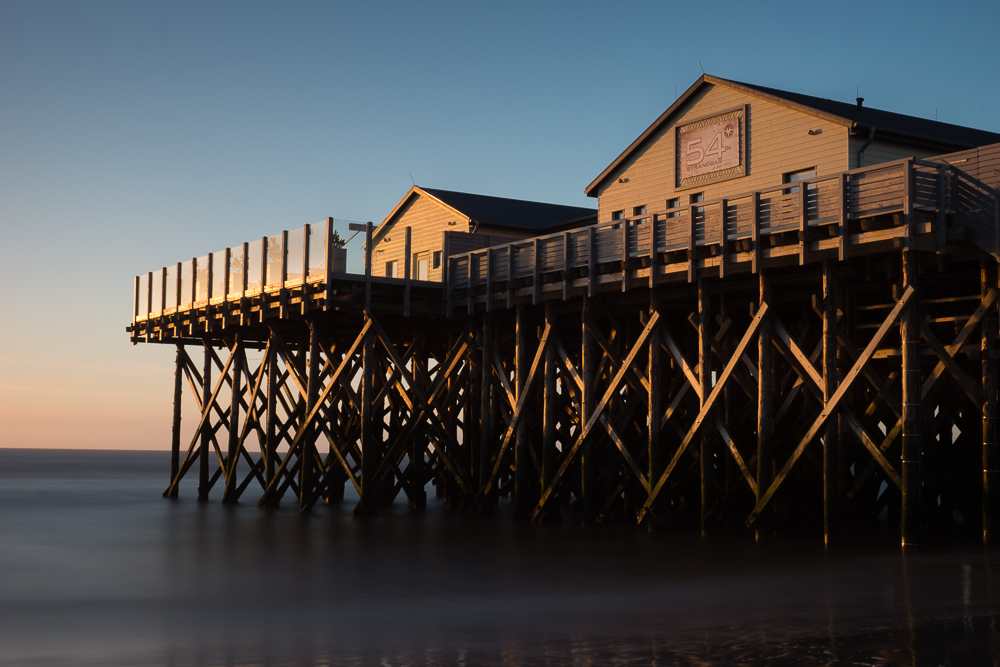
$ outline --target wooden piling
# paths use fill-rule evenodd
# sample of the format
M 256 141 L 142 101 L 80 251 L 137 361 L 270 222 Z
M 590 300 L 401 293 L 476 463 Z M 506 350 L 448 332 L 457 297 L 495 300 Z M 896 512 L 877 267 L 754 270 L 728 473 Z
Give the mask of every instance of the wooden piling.
M 824 383 L 823 390 L 823 399 L 825 403 L 831 401 L 837 382 L 837 334 L 836 289 L 833 260 L 826 259 L 823 263 L 822 292 L 823 305 L 822 356 L 823 360 L 822 369 Z M 839 515 L 840 503 L 838 463 L 839 453 L 838 425 L 836 419 L 829 419 L 826 424 L 823 439 L 823 509 L 824 543 L 828 548 L 839 531 Z
M 173 399 L 173 406 L 171 436 L 171 443 L 170 486 L 164 495 L 170 497 L 178 497 L 177 487 L 172 483 L 176 478 L 180 468 L 180 448 L 183 380 L 183 366 L 184 354 L 182 345 L 178 344 L 176 348 Z
M 361 497 L 353 512 L 355 516 L 377 515 L 374 477 L 379 464 L 377 435 L 382 430 L 376 426 L 373 420 L 375 392 L 374 374 L 377 364 L 375 353 L 375 333 L 370 328 L 364 337 L 362 352 L 362 370 L 360 388 L 361 412 L 360 416 L 361 472 L 360 477 Z
M 515 456 L 514 515 L 518 518 L 526 518 L 530 513 L 532 504 L 529 471 L 531 465 L 529 443 L 525 431 L 523 418 L 515 430 Z M 516 402 L 521 405 L 526 388 L 529 359 L 526 344 L 527 317 L 524 306 L 518 305 L 515 314 L 514 369 Z
M 1000 445 L 998 441 L 998 369 L 997 356 L 998 320 L 997 306 L 994 302 L 982 319 L 981 334 L 983 404 L 982 409 L 982 528 L 984 545 L 1000 543 Z M 990 290 L 998 286 L 998 273 L 996 261 L 984 258 L 981 262 L 981 297 L 985 301 Z
M 900 335 L 902 342 L 902 420 L 903 424 L 902 439 L 902 496 L 901 519 L 902 547 L 907 550 L 920 548 L 922 538 L 921 499 L 922 451 L 921 425 L 921 360 L 919 280 L 916 251 L 904 249 L 902 265 L 903 288 L 913 288 L 916 293 L 900 319 Z
M 715 494 L 713 438 L 711 415 L 705 415 L 701 431 L 699 457 L 700 487 L 700 529 L 702 536 L 706 536 L 709 530 L 708 518 L 714 503 Z M 698 283 L 698 341 L 700 396 L 700 407 L 705 407 L 712 388 L 711 367 L 711 353 L 709 301 L 705 278 L 699 278 Z
M 770 485 L 772 477 L 773 402 L 773 329 L 771 319 L 765 314 L 758 331 L 758 370 L 757 433 L 757 453 L 756 500 L 758 504 Z M 759 307 L 765 304 L 772 308 L 771 279 L 769 270 L 759 269 Z M 756 524 L 756 535 L 758 540 L 768 536 L 772 528 L 769 516 L 761 515 Z
M 229 417 L 227 452 L 225 476 L 225 487 L 222 500 L 223 503 L 234 504 L 238 502 L 236 498 L 237 486 L 237 466 L 239 459 L 239 438 L 240 408 L 242 393 L 242 365 L 237 358 L 232 365 L 232 394 Z M 242 355 L 242 337 L 238 331 L 235 336 L 232 355 Z
M 557 452 L 556 447 L 556 423 L 557 419 L 556 408 L 556 367 L 555 348 L 552 344 L 545 349 L 543 376 L 542 453 L 542 493 L 548 490 L 555 472 Z M 556 325 L 554 302 L 546 302 L 545 307 L 545 324 L 555 329 Z
M 209 450 L 211 439 L 210 419 L 203 418 L 200 436 L 199 455 L 199 468 L 198 501 L 208 501 L 209 486 Z M 211 380 L 212 358 L 210 351 L 210 341 L 206 339 L 203 343 L 204 347 L 204 360 L 202 380 L 202 412 L 211 415 L 210 403 L 212 394 Z

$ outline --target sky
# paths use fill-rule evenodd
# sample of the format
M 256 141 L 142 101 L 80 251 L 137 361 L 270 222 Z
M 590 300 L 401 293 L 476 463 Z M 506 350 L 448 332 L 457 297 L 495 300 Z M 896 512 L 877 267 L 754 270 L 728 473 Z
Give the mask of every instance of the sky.
M 131 345 L 124 328 L 130 323 L 134 275 L 325 218 L 380 222 L 413 183 L 431 187 L 574 205 L 597 206 L 582 190 L 704 71 L 716 76 L 850 102 L 860 93 L 868 106 L 1000 132 L 1000 54 L 994 33 L 1000 21 L 1000 2 L 608 2 L 442 3 L 432 2 L 68 2 L 0 0 L 0 426 L 0 447 L 168 449 L 174 362 L 172 346 Z

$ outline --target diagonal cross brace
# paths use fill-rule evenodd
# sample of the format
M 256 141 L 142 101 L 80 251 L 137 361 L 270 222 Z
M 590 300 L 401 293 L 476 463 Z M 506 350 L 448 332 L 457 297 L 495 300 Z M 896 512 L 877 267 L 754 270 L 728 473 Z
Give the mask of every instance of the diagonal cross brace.
M 836 410 L 839 403 L 853 383 L 856 378 L 860 375 L 882 340 L 916 294 L 911 285 L 906 290 L 899 301 L 887 317 L 829 401 L 825 405 L 822 411 L 805 435 L 800 441 L 793 453 L 759 501 L 747 520 L 747 526 L 751 527 L 782 483 L 809 443 L 813 440 L 827 420 Z
M 638 520 L 640 523 L 652 506 L 667 480 L 679 461 L 682 455 L 699 430 L 734 371 L 746 348 L 755 337 L 760 326 L 769 309 L 767 302 L 760 305 L 752 321 L 711 392 L 667 467 L 649 494 L 647 500 L 639 512 Z
M 660 318 L 659 312 L 654 312 L 614 377 L 586 423 L 580 430 L 572 447 L 564 456 L 563 461 L 550 483 L 543 493 L 538 504 L 532 513 L 532 519 L 537 520 L 561 479 L 568 469 L 576 453 L 582 445 L 586 437 L 599 420 L 608 402 L 617 391 L 627 372 L 631 371 L 633 362 L 640 351 L 644 349 L 648 338 L 654 331 Z

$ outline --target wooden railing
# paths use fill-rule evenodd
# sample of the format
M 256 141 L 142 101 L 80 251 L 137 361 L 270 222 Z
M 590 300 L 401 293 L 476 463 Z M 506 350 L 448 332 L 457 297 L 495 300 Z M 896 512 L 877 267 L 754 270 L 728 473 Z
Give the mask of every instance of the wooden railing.
M 329 218 L 325 223 L 304 226 L 259 239 L 152 271 L 134 278 L 133 323 L 185 311 L 267 293 L 272 293 L 307 283 L 329 282 L 331 274 L 346 271 L 346 250 L 328 242 L 334 238 L 333 219 Z
M 763 255 L 774 256 L 774 250 L 762 240 L 774 234 L 797 235 L 800 263 L 805 263 L 809 250 L 839 248 L 839 258 L 847 258 L 848 247 L 895 236 L 910 238 L 916 235 L 915 212 L 934 213 L 932 227 L 937 233 L 937 251 L 943 252 L 948 226 L 966 228 L 968 239 L 1000 260 L 1000 205 L 997 192 L 953 166 L 909 158 L 689 206 L 648 212 L 645 216 L 600 224 L 447 257 L 444 294 L 449 312 L 456 297 L 465 299 L 471 311 L 474 294 L 483 296 L 488 311 L 505 292 L 508 304 L 513 304 L 514 285 L 527 286 L 537 300 L 544 283 L 561 282 L 564 295 L 568 293 L 573 274 L 588 277 L 591 294 L 598 274 L 620 271 L 625 284 L 630 265 L 637 264 L 665 272 L 667 265 L 687 264 L 688 278 L 693 279 L 700 256 L 710 254 L 722 277 L 731 263 L 749 260 L 755 267 Z M 899 212 L 897 228 L 868 236 L 852 232 L 849 222 Z M 833 227 L 833 231 L 824 234 L 813 231 Z M 918 233 L 927 232 L 924 222 Z

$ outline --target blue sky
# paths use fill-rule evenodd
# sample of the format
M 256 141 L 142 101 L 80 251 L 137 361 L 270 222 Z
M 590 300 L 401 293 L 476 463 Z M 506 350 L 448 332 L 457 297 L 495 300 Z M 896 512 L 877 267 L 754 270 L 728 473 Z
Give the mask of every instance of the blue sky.
M 508 3 L 16 2 L 0 0 L 0 227 L 4 240 L 0 265 L 0 446 L 167 447 L 173 352 L 167 347 L 131 347 L 123 328 L 130 319 L 131 279 L 137 273 L 326 217 L 380 221 L 414 181 L 426 186 L 578 205 L 595 205 L 582 189 L 701 74 L 701 66 L 712 75 L 852 102 L 857 88 L 870 106 L 1000 132 L 1000 51 L 995 44 L 1000 2 L 771 3 Z

